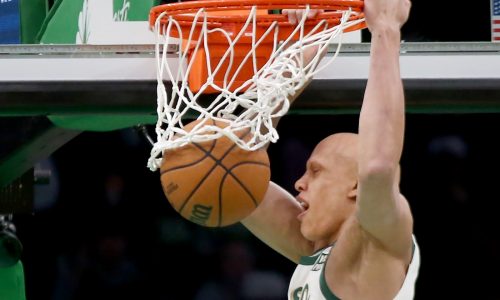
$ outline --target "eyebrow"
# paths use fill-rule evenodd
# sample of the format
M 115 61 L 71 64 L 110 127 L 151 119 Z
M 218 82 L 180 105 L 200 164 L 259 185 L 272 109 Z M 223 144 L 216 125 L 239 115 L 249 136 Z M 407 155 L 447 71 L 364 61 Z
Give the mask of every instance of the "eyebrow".
M 323 167 L 323 164 L 317 160 L 315 159 L 309 159 L 306 163 L 306 168 L 311 168 L 315 166 Z

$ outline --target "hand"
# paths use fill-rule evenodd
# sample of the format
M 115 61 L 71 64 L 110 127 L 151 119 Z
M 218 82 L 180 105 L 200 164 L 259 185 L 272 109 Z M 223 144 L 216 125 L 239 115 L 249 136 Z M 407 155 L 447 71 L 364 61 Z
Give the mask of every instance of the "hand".
M 410 0 L 364 0 L 364 9 L 365 17 L 368 28 L 372 33 L 378 31 L 389 29 L 395 29 L 399 31 L 408 18 L 411 4 Z
M 288 16 L 288 19 L 290 23 L 294 25 L 301 20 L 306 10 L 304 9 L 283 9 L 282 12 L 283 15 Z M 323 12 L 324 12 L 324 10 L 314 9 L 310 9 L 307 18 L 312 18 Z

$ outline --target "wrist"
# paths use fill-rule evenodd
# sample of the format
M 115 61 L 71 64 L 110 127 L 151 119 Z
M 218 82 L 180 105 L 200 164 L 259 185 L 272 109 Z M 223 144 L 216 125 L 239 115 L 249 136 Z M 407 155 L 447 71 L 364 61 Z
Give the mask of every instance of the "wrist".
M 400 41 L 401 36 L 400 27 L 396 25 L 392 25 L 384 24 L 383 25 L 372 28 L 370 30 L 372 37 L 373 38 L 377 38 L 381 37 L 393 39 Z
M 385 28 L 381 28 L 371 33 L 371 52 L 375 57 L 379 57 L 381 55 L 394 55 L 394 57 L 399 57 L 401 38 L 401 34 L 399 30 L 392 29 L 387 27 Z

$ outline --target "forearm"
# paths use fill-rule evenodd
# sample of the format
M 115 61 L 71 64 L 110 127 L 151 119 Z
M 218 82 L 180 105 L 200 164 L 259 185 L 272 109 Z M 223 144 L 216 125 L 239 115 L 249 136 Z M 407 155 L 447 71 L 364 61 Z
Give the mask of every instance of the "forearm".
M 365 14 L 367 25 L 372 35 L 369 76 L 359 122 L 358 184 L 357 189 L 357 219 L 364 230 L 368 233 L 367 237 L 376 239 L 387 250 L 399 256 L 409 260 L 411 256 L 411 243 L 412 219 L 408 204 L 404 197 L 399 193 L 399 163 L 403 147 L 405 107 L 399 60 L 401 28 L 408 18 L 411 4 L 408 0 L 365 0 Z
M 399 29 L 389 29 L 372 33 L 371 55 L 369 75 L 359 122 L 359 173 L 363 174 L 371 172 L 375 169 L 384 168 L 391 173 L 396 174 L 403 146 L 404 128 L 404 96 L 402 83 L 400 75 L 399 55 L 400 45 L 400 36 Z
M 358 208 L 358 219 L 364 228 L 378 238 L 390 240 L 393 235 L 388 233 L 393 232 L 395 228 L 390 229 L 401 221 L 400 199 L 398 185 L 398 167 L 403 145 L 404 123 L 404 97 L 399 68 L 400 31 L 386 31 L 373 33 L 369 76 L 359 122 L 359 156 L 358 175 L 359 179 Z

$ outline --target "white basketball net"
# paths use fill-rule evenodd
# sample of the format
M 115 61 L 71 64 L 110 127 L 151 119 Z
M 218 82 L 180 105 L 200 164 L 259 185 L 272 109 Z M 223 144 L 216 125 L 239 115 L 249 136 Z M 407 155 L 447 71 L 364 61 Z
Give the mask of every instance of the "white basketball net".
M 153 171 L 160 167 L 162 156 L 165 150 L 180 147 L 192 142 L 201 142 L 219 138 L 224 135 L 231 139 L 241 148 L 252 151 L 260 148 L 270 142 L 276 142 L 279 137 L 273 125 L 273 119 L 285 115 L 289 108 L 288 98 L 296 93 L 317 73 L 328 66 L 338 55 L 344 29 L 362 22 L 363 18 L 351 22 L 348 18 L 357 12 L 344 11 L 339 25 L 330 28 L 325 20 L 321 21 L 308 33 L 304 34 L 304 27 L 310 7 L 305 8 L 304 16 L 297 24 L 289 38 L 283 42 L 276 39 L 279 28 L 278 22 L 272 23 L 262 37 L 257 39 L 253 33 L 252 47 L 232 78 L 221 66 L 224 61 L 232 65 L 234 54 L 233 47 L 246 32 L 255 32 L 257 8 L 253 7 L 242 30 L 233 37 L 222 28 L 207 29 L 207 15 L 204 9 L 200 9 L 195 15 L 193 24 L 203 20 L 202 33 L 197 40 L 193 40 L 192 35 L 194 24 L 186 42 L 191 45 L 194 41 L 195 46 L 179 50 L 176 65 L 169 65 L 167 50 L 170 44 L 182 44 L 182 39 L 169 37 L 173 26 L 180 32 L 181 28 L 174 16 L 167 16 L 169 21 L 160 34 L 160 19 L 165 16 L 165 12 L 157 18 L 155 29 L 157 36 L 156 52 L 157 64 L 157 108 L 158 120 L 156 126 L 157 140 L 152 149 L 148 167 Z M 217 31 L 226 35 L 229 46 L 218 65 L 210 66 L 210 59 L 206 59 L 209 75 L 207 81 L 197 93 L 193 93 L 188 86 L 187 78 L 192 69 L 192 62 L 185 68 L 178 66 L 179 62 L 187 60 L 188 51 L 198 51 L 203 44 L 207 58 L 210 57 L 210 48 L 207 43 L 207 35 Z M 256 48 L 267 36 L 274 37 L 273 50 L 270 59 L 260 70 L 256 69 Z M 253 60 L 255 76 L 235 90 L 228 90 L 246 60 Z M 220 92 L 210 104 L 203 106 L 197 101 L 209 86 Z M 188 132 L 183 128 L 188 122 L 182 119 L 189 112 L 199 113 L 197 120 L 203 120 Z M 336 52 L 328 61 L 318 68 L 322 55 L 338 37 Z M 225 79 L 222 86 L 216 84 L 213 79 L 218 72 L 225 72 Z M 308 63 L 304 58 L 304 51 L 309 48 L 314 50 L 314 56 Z M 241 130 L 250 130 L 251 138 L 240 139 L 236 133 Z M 168 78 L 172 84 L 171 96 L 168 94 L 163 83 L 163 78 Z M 213 126 L 213 120 L 227 124 L 224 128 Z M 297 42 L 291 42 L 291 37 L 297 34 L 301 37 Z

